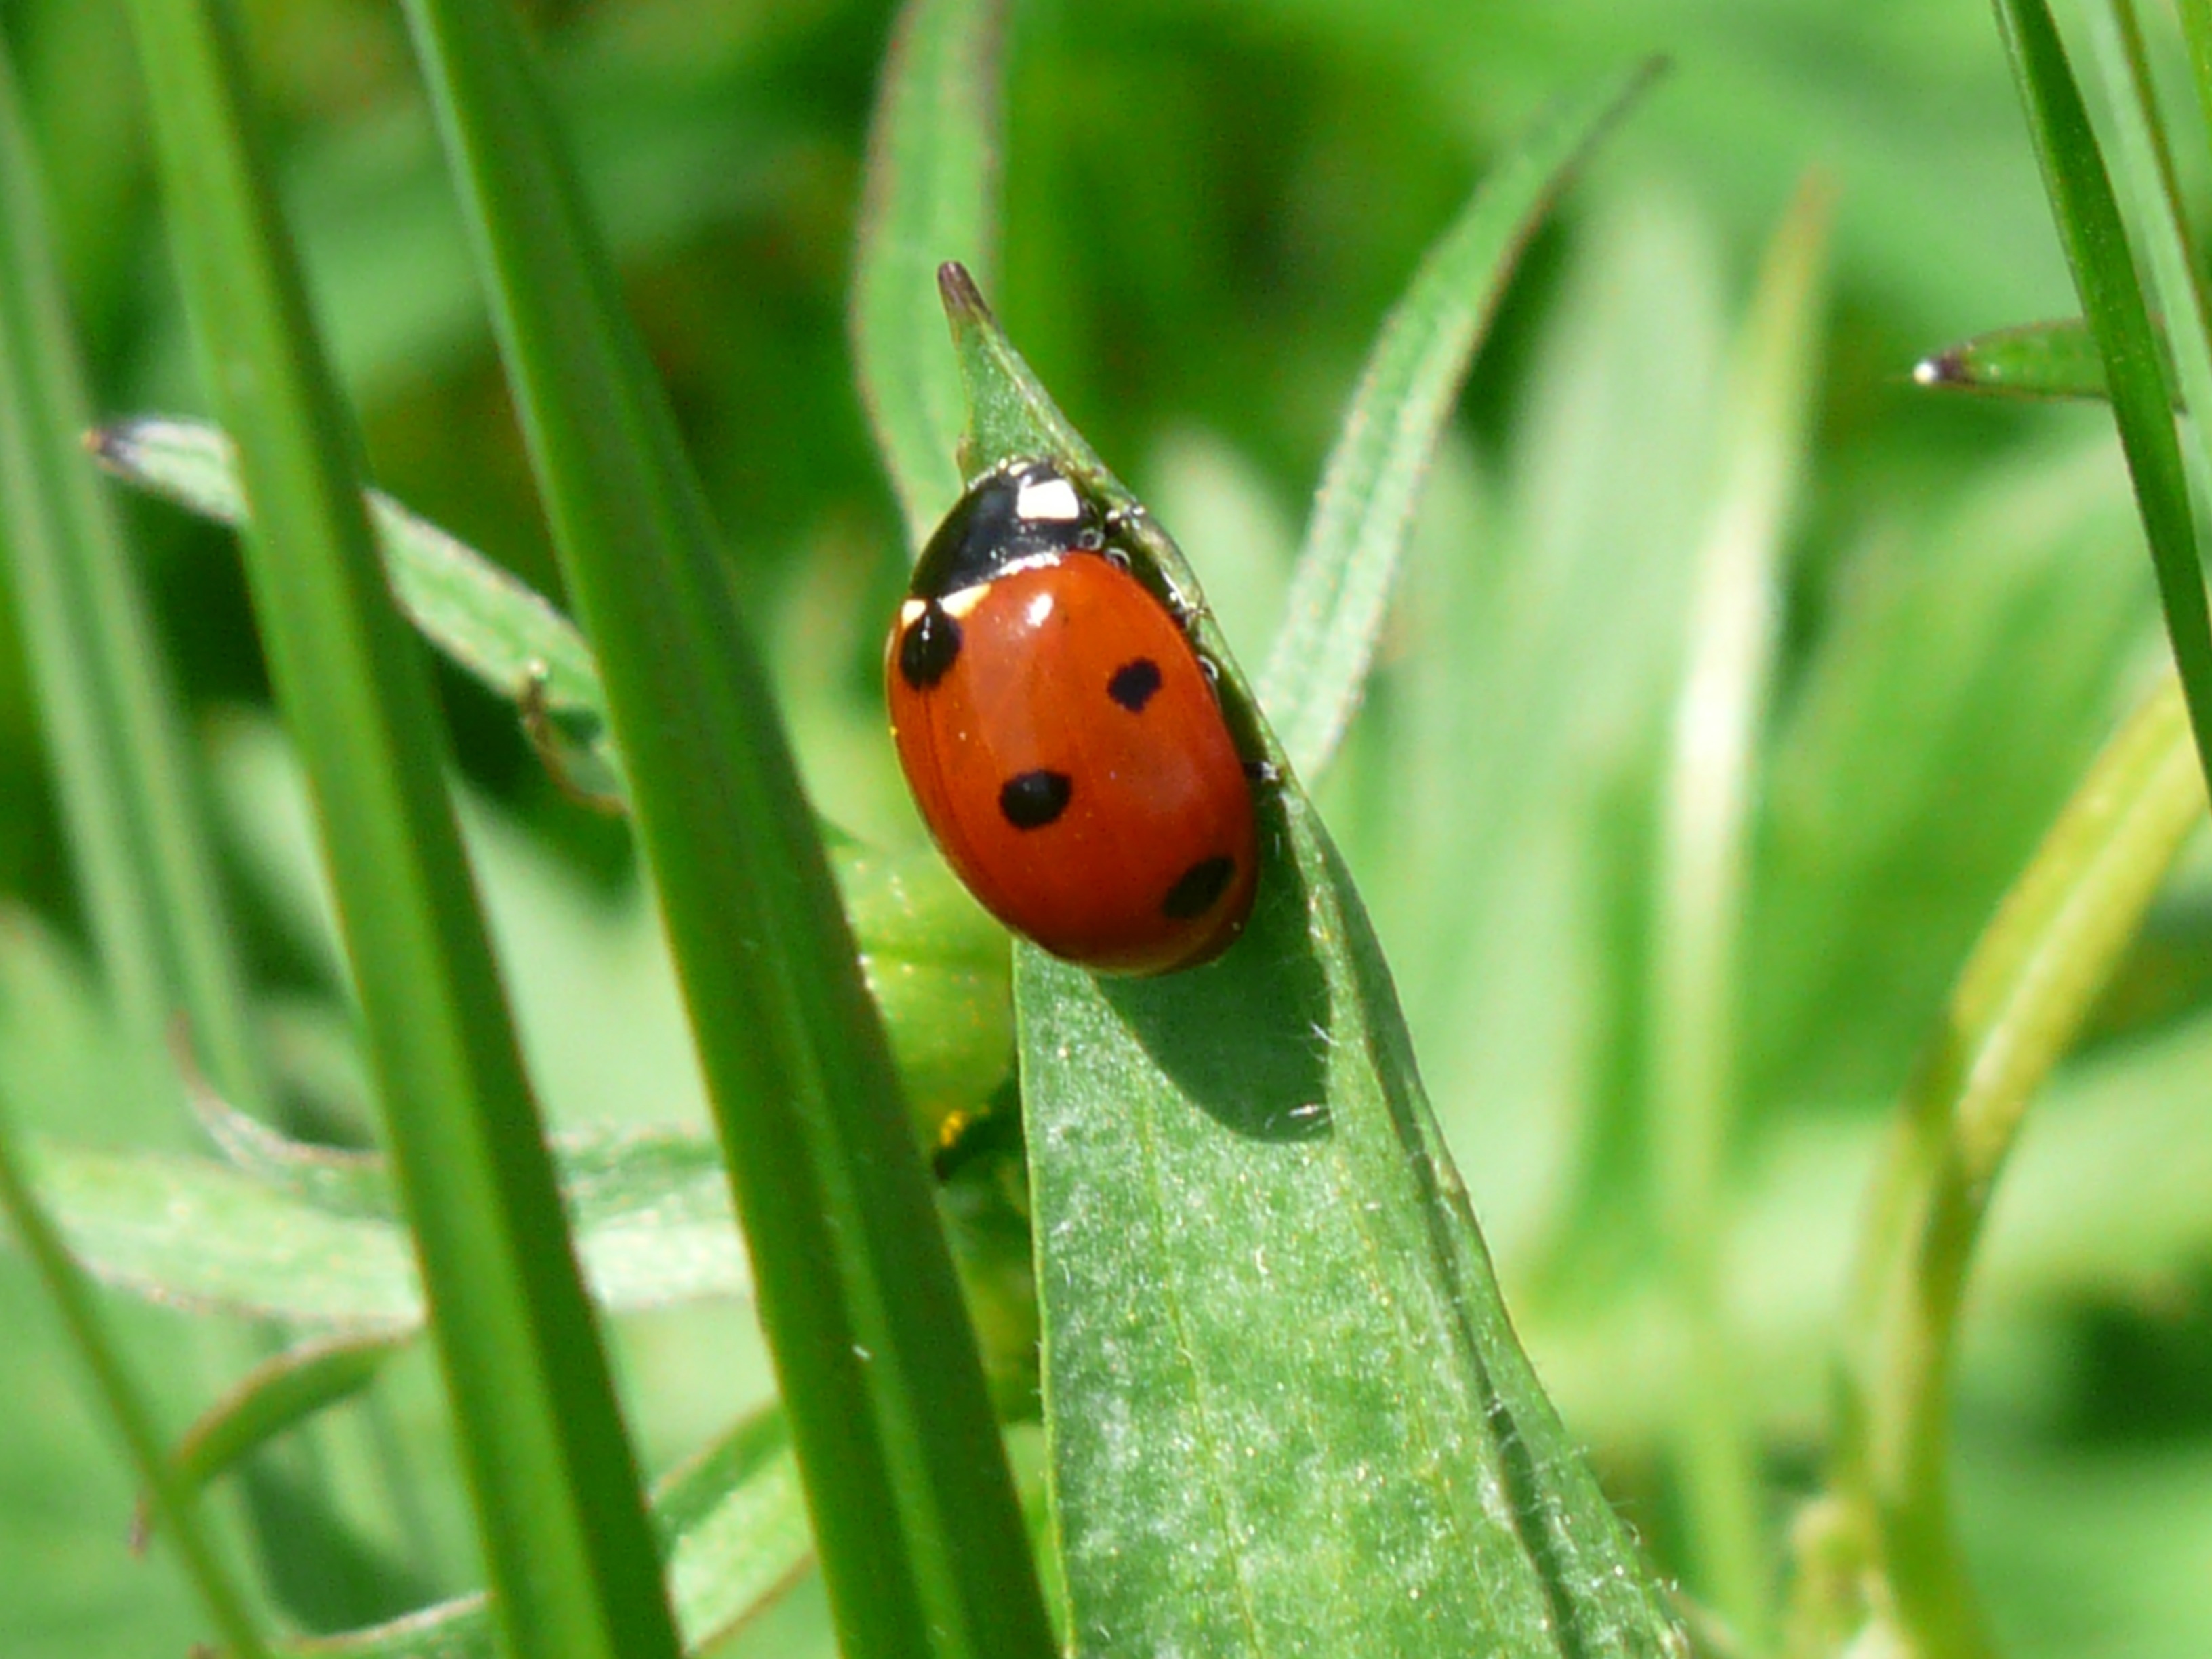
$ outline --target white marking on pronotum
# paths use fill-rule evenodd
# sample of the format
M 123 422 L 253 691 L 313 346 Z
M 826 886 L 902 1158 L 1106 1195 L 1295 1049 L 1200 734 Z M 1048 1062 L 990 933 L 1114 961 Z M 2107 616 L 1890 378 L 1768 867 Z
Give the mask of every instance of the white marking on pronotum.
M 902 627 L 909 627 L 919 621 L 927 612 L 928 605 L 927 601 L 917 599 L 908 599 L 902 604 L 899 615 Z
M 981 604 L 989 591 L 992 584 L 983 581 L 947 595 L 939 601 L 942 609 L 956 620 L 963 620 Z
M 1082 517 L 1081 503 L 1073 485 L 1065 478 L 1057 477 L 1023 482 L 1018 491 L 1016 513 L 1020 519 L 1054 522 L 1074 522 Z

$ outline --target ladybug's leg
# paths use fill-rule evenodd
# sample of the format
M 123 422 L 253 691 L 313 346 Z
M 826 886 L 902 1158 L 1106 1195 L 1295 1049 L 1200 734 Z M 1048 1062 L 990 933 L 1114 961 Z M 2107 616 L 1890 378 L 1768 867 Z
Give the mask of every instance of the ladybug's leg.
M 1127 554 L 1114 544 L 1149 516 L 1142 504 L 1133 502 L 1109 508 L 1103 520 L 1107 539 L 1105 556 L 1123 569 L 1130 568 L 1131 562 Z M 1155 568 L 1155 575 L 1160 599 L 1188 635 L 1192 632 L 1196 621 L 1205 610 L 1202 605 L 1188 597 L 1164 570 Z

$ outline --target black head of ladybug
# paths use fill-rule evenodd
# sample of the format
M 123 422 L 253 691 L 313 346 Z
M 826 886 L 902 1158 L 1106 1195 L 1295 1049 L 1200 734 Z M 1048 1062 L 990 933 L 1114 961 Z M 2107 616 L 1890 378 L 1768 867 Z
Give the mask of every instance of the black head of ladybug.
M 972 483 L 933 535 L 915 568 L 909 594 L 921 599 L 937 599 L 986 582 L 1020 565 L 1100 549 L 1104 545 L 1103 524 L 1097 507 L 1077 485 L 1048 460 L 1026 459 L 1010 462 Z

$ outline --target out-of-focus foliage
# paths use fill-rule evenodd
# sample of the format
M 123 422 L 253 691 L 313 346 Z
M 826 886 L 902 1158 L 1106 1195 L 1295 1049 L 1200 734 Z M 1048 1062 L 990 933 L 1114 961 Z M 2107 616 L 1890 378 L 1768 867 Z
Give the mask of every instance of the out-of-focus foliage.
M 1232 645 L 1255 667 L 1277 621 L 1296 526 L 1375 327 L 1496 149 L 1561 88 L 1662 50 L 1674 70 L 1571 198 L 1523 268 L 1430 485 L 1383 660 L 1321 799 L 1389 951 L 1424 1073 L 1498 1260 L 1509 1301 L 1571 1431 L 1664 1563 L 1689 1554 L 1659 1449 L 1686 1382 L 1655 1308 L 1639 1119 L 1656 781 L 1719 448 L 1726 367 L 1759 251 L 1796 180 L 1819 167 L 1837 191 L 1818 412 L 1790 545 L 1776 705 L 1756 774 L 1725 1283 L 1778 1544 L 1788 1493 L 1828 1437 L 1823 1370 L 1882 1118 L 1978 930 L 2118 714 L 2147 682 L 2156 606 L 2109 422 L 2096 408 L 1932 402 L 1910 384 L 1930 349 L 2074 307 L 1994 27 L 1984 8 L 1847 3 L 1017 0 L 1010 8 L 1004 244 L 994 304 L 1012 337 L 1084 430 L 1177 535 Z M 852 0 L 540 0 L 555 84 L 730 549 L 732 575 L 771 622 L 765 641 L 816 805 L 858 842 L 899 851 L 920 835 L 892 768 L 880 707 L 881 638 L 908 550 L 868 438 L 844 324 L 868 107 L 890 8 Z M 2031 1120 L 1987 1261 L 1989 1294 L 1972 1303 L 1960 1382 L 1960 1519 L 1971 1564 L 2008 1653 L 2195 1656 L 2212 1644 L 2212 857 L 2184 864 L 2092 1032 Z M 370 0 L 258 0 L 251 40 L 327 327 L 380 483 L 550 592 L 550 566 L 466 255 L 394 9 Z M 546 780 L 505 703 L 449 673 L 443 683 L 470 787 L 471 844 L 536 1077 L 569 1125 L 700 1122 L 701 1104 L 653 920 L 626 867 L 623 837 Z M 297 785 L 259 710 L 264 697 L 233 554 L 220 538 L 166 508 L 131 514 L 210 748 L 258 973 L 284 992 L 272 1047 L 306 1122 L 357 1134 L 364 1121 Z M 181 318 L 166 278 L 119 12 L 77 0 L 17 0 L 1 11 L 42 145 L 104 412 L 198 409 Z M 155 1649 L 174 1638 L 179 1593 L 124 1551 L 130 1504 L 21 1262 L 0 1252 L 0 1650 L 36 1659 Z M 12 1095 L 43 1133 L 110 1147 L 128 1139 L 129 1091 L 85 1012 L 76 920 L 12 629 L 0 633 L 0 1057 Z M 246 1489 L 264 1522 L 325 1480 L 363 1567 L 348 1593 L 318 1602 L 270 1573 L 293 1611 L 336 1626 L 466 1589 L 464 1509 L 447 1473 L 427 1370 L 406 1358 Z M 620 1327 L 625 1389 L 655 1469 L 767 1395 L 764 1361 L 726 1311 L 670 1310 Z M 209 1401 L 175 1318 L 132 1314 L 178 1430 Z M 811 1586 L 738 1638 L 733 1652 L 829 1651 Z

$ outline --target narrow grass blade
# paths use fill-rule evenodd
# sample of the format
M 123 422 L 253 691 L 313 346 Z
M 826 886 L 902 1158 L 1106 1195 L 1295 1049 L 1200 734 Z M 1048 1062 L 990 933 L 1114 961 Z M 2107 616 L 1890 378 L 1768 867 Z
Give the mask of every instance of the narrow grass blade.
M 1215 964 L 1158 980 L 1105 981 L 1020 946 L 1016 980 L 1044 1343 L 1043 1395 L 1076 1653 L 1662 1655 L 1680 1651 L 1663 1598 L 1539 1388 L 1513 1336 L 1463 1192 L 1424 1099 L 1386 968 L 1327 832 L 1288 776 L 1259 793 L 1265 855 L 1257 908 L 1243 940 Z M 974 411 L 975 462 L 1046 454 L 1111 502 L 1124 497 L 998 331 L 963 272 L 947 272 L 945 289 Z M 1225 707 L 1255 757 L 1282 763 L 1233 662 L 1220 655 Z M 1186 565 L 1158 526 L 1141 520 L 1133 532 L 1151 577 L 1194 593 Z M 1218 653 L 1223 643 L 1200 613 L 1200 642 Z
M 2191 726 L 2206 767 L 2212 769 L 2212 625 L 2191 514 L 2191 501 L 2159 345 L 2093 130 L 2045 0 L 1996 0 L 1996 9 L 2062 243 L 2105 368 L 2108 392 L 2132 477 Z
M 184 290 L 217 413 L 239 441 L 242 478 L 256 518 L 246 541 L 249 580 L 273 680 L 311 782 L 385 1114 L 386 1130 L 435 1316 L 434 1327 L 502 1627 L 513 1650 L 542 1659 L 673 1658 L 677 1644 L 622 1426 L 444 786 L 444 746 L 424 664 L 387 596 L 356 486 L 352 444 L 317 345 L 244 90 L 249 77 L 222 0 L 135 0 L 131 9 Z
M 2205 797 L 2178 686 L 2169 678 L 2111 739 L 1978 945 L 1903 1101 L 1877 1182 L 1846 1332 L 1846 1434 L 1837 1486 L 1863 1510 L 1902 1646 L 1931 1659 L 1981 1659 L 1995 1652 L 1963 1567 L 1950 1516 L 1948 1422 L 1962 1297 L 1990 1200 L 2034 1092 L 2071 1042 L 2191 829 L 2203 820 Z
M 408 10 L 492 297 L 501 346 L 570 590 L 597 653 L 634 795 L 634 814 L 663 907 L 755 1271 L 757 1298 L 799 1456 L 833 1609 L 847 1654 L 1042 1655 L 1051 1640 L 978 1361 L 896 1078 L 762 668 L 661 390 L 628 319 L 514 17 L 498 0 L 411 0 Z
M 2076 319 L 1995 331 L 1962 341 L 1919 361 L 1912 370 L 1913 383 L 1925 388 L 2028 400 L 2105 400 L 2106 393 L 2103 362 L 2087 324 Z
M 578 751 L 568 759 L 580 786 L 619 794 L 624 787 L 606 727 L 604 696 L 596 666 L 580 632 L 546 599 L 482 555 L 380 491 L 369 489 L 363 495 L 392 596 L 407 618 L 449 659 L 501 697 L 519 701 L 530 695 Z M 166 497 L 201 516 L 239 528 L 248 520 L 234 447 L 218 427 L 196 421 L 147 416 L 104 427 L 91 435 L 92 450 L 103 465 L 133 485 Z
M 2184 216 L 2179 185 L 2166 143 L 2140 31 L 2131 6 L 2124 0 L 2087 0 L 2081 10 L 2115 130 L 2116 176 L 2144 247 L 2167 352 L 2164 362 L 2170 398 L 2180 407 L 2212 410 L 2212 329 L 2196 265 L 2195 240 Z M 2212 511 L 2212 451 L 2202 422 L 2187 422 L 2183 459 L 2200 502 Z
M 40 188 L 9 63 L 0 52 L 0 512 L 52 764 L 62 799 L 73 868 L 84 898 L 106 979 L 134 1042 L 156 1063 L 170 1023 L 181 1015 L 220 1085 L 244 1104 L 264 1107 L 270 1097 L 265 1071 L 250 1029 L 245 981 L 218 889 L 193 760 L 182 732 L 167 665 L 110 504 L 76 441 L 90 413 L 40 200 Z
M 1728 399 L 1712 517 L 1698 556 L 1684 672 L 1674 715 L 1660 815 L 1648 1018 L 1651 1177 L 1655 1212 L 1696 1383 L 1683 1394 L 1670 1441 L 1687 1515 L 1695 1586 L 1756 1651 L 1764 1645 L 1770 1577 L 1756 1449 L 1747 1437 L 1735 1344 L 1723 1313 L 1722 1276 L 1745 1007 L 1741 972 L 1752 806 L 1777 641 L 1784 538 L 1814 396 L 1830 191 L 1808 180 L 1771 242 L 1741 343 Z
M 40 1204 L 23 1159 L 21 1143 L 4 1100 L 0 1100 L 0 1209 L 33 1261 L 86 1366 L 158 1515 L 213 1625 L 239 1659 L 258 1659 L 267 1651 L 236 1583 L 191 1504 L 184 1483 L 173 1470 L 150 1413 L 102 1322 L 90 1287 Z
M 1325 769 L 1361 696 L 1431 454 L 1522 249 L 1578 166 L 1655 78 L 1662 65 L 1650 60 L 1565 103 L 1503 159 L 1425 259 L 1376 339 L 1327 465 L 1287 600 L 1287 614 L 1259 681 L 1260 700 L 1295 770 L 1310 782 Z
M 955 258 L 988 276 L 995 263 L 998 149 L 1000 121 L 998 61 L 1004 29 L 1002 0 L 909 0 L 898 15 L 878 99 L 851 302 L 850 329 L 860 386 L 915 548 L 919 548 L 958 493 L 962 481 L 952 463 L 964 419 L 957 366 L 943 338 L 933 283 L 939 264 Z

